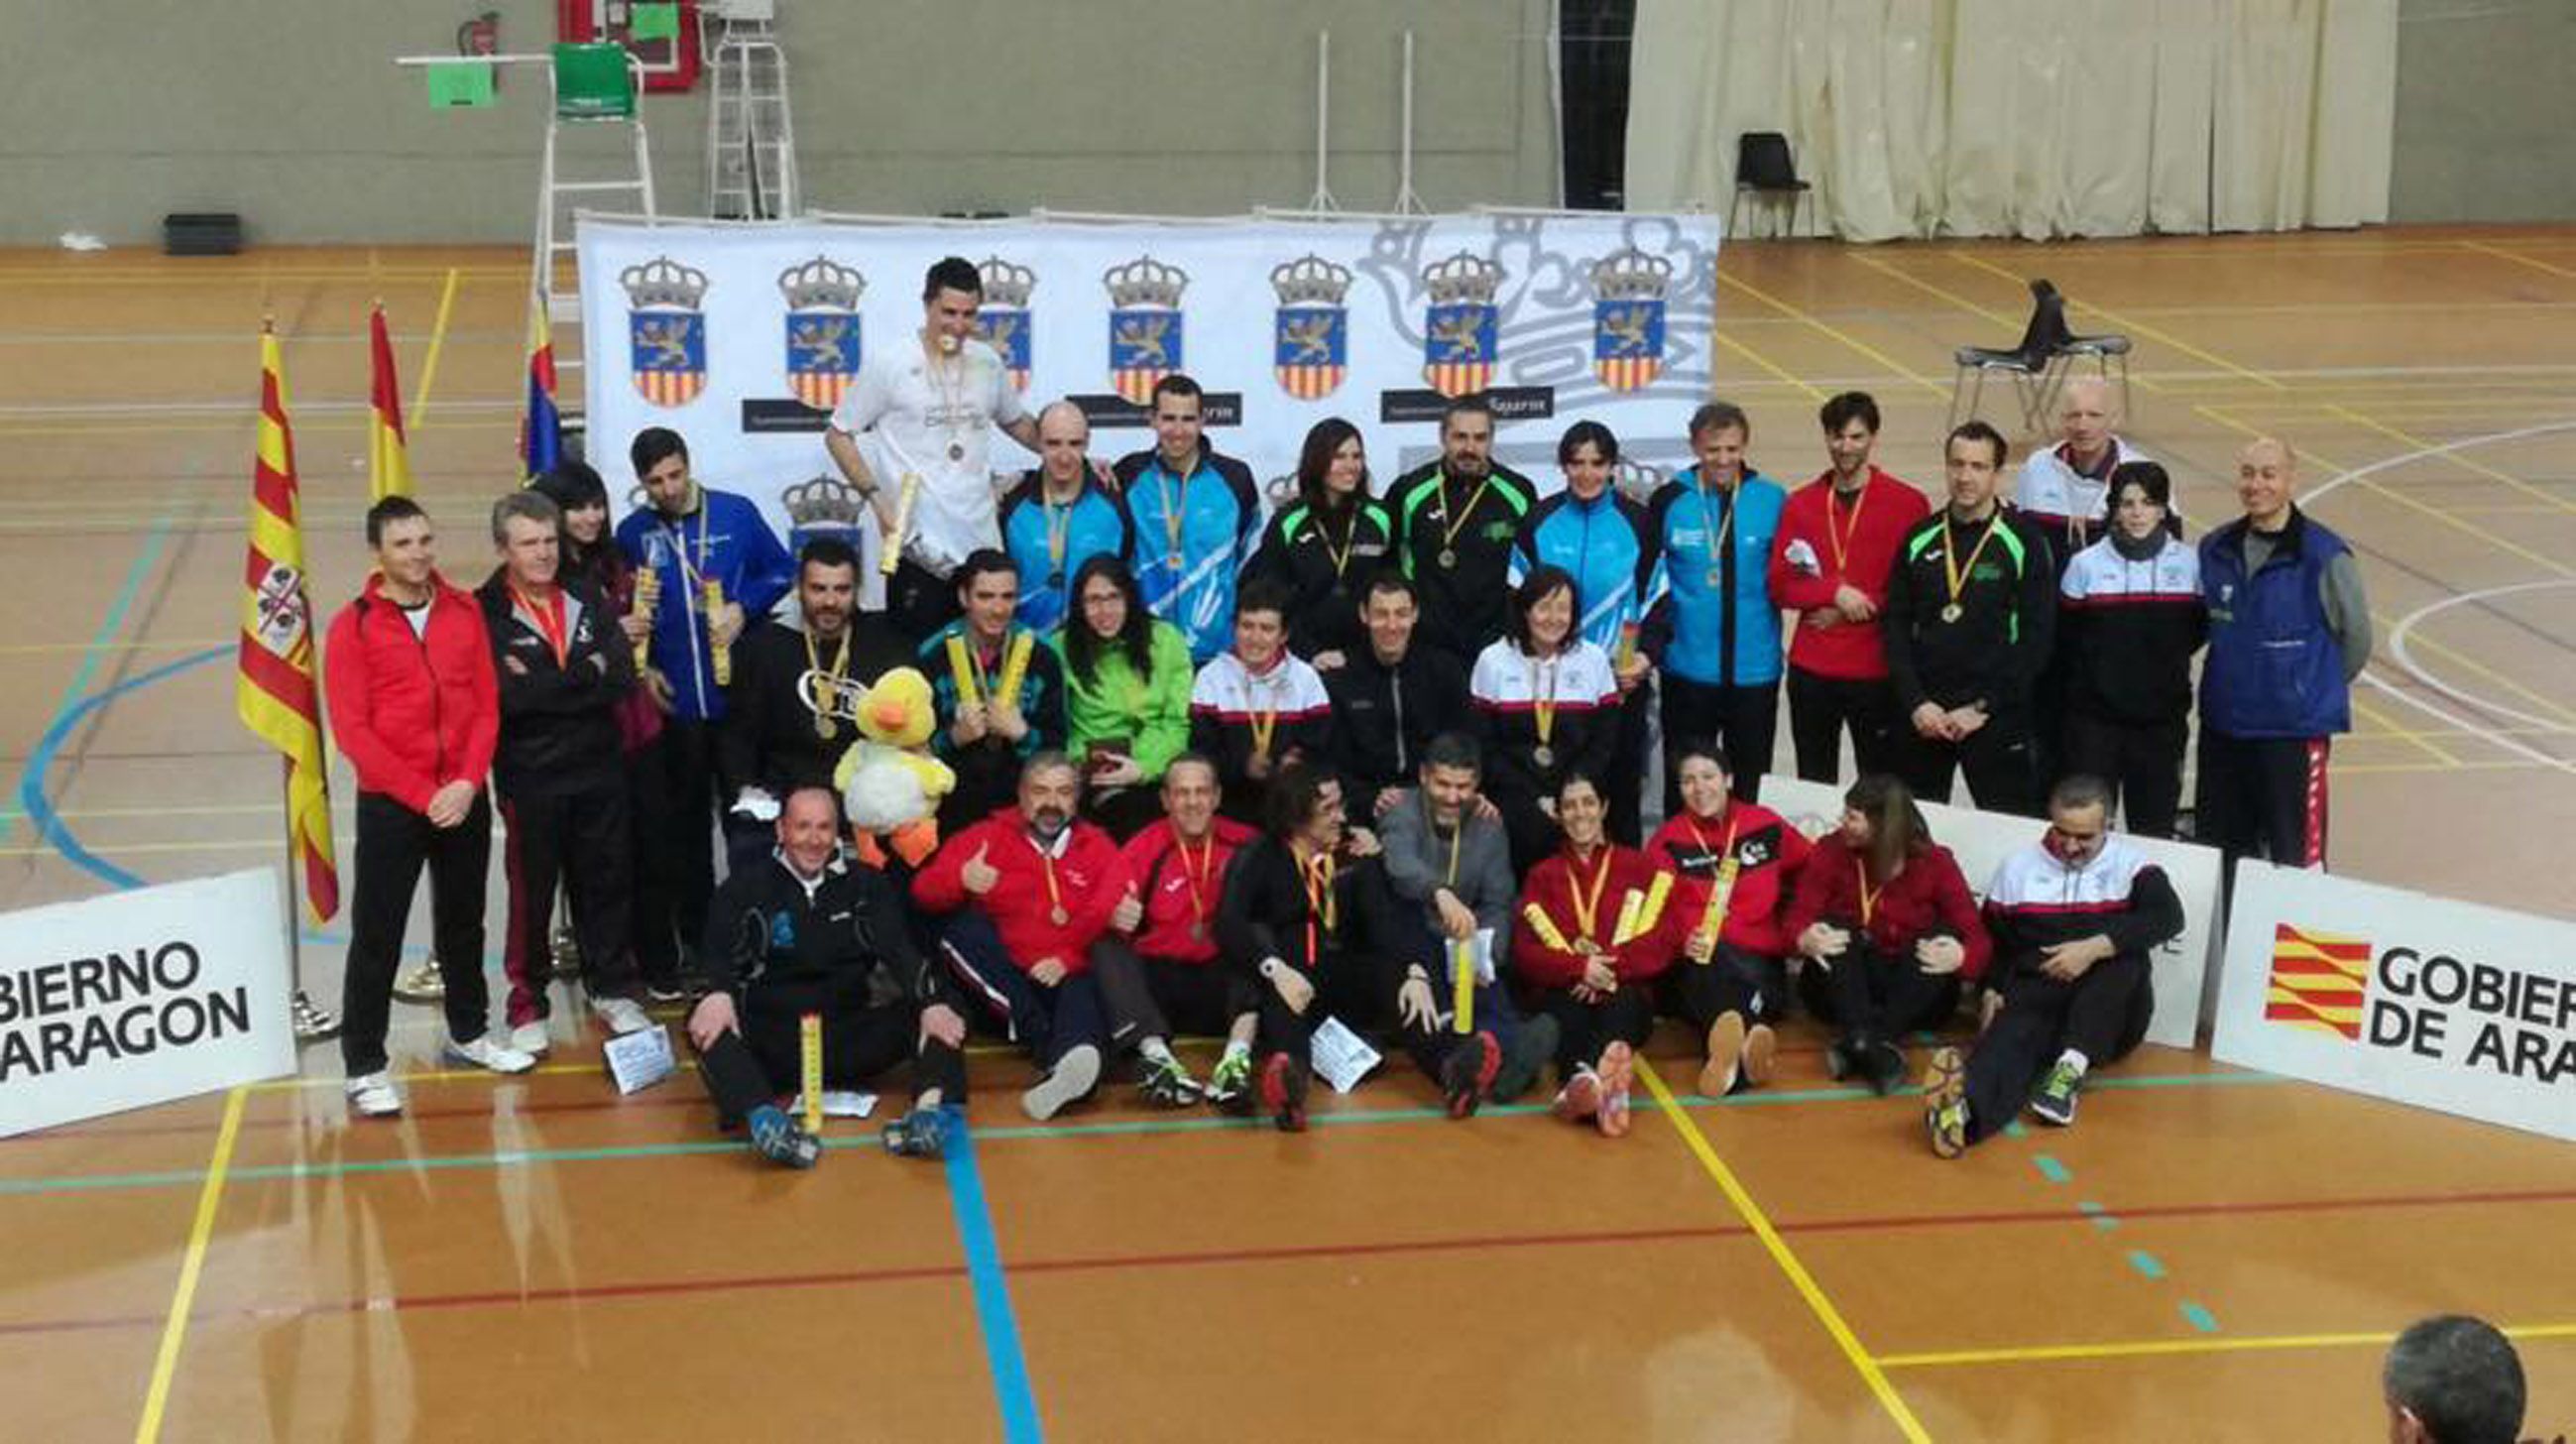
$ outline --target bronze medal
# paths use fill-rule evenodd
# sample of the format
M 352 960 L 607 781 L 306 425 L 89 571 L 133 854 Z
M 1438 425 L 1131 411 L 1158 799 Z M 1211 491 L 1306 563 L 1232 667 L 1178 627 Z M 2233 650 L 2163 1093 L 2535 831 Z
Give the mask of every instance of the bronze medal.
M 1050 910 L 1049 919 L 1052 924 L 1059 926 L 1066 925 L 1069 921 L 1069 914 L 1063 906 L 1058 905 Z
M 1711 566 L 1706 573 L 1706 579 L 1709 586 L 1713 589 L 1722 589 L 1724 585 L 1724 572 L 1722 566 Z
M 1206 924 L 1201 921 L 1194 921 L 1189 928 L 1189 936 L 1194 941 L 1204 941 L 1206 934 Z

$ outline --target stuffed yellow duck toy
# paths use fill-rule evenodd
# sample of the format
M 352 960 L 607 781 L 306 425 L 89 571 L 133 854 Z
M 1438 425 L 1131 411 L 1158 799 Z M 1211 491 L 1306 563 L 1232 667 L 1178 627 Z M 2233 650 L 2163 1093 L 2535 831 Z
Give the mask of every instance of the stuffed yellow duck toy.
M 861 739 L 847 750 L 834 776 L 852 832 L 855 853 L 868 866 L 884 868 L 890 856 L 916 868 L 938 847 L 937 805 L 956 784 L 954 771 L 925 751 L 936 724 L 931 684 L 919 670 L 903 666 L 887 671 L 868 689 L 856 712 Z

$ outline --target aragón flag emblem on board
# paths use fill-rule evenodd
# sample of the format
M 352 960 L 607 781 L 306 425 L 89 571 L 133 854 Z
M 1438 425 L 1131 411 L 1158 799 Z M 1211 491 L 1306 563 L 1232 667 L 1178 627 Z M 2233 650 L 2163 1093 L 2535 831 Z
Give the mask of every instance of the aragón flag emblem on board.
M 619 281 L 630 297 L 630 342 L 632 383 L 647 401 L 660 407 L 683 407 L 703 391 L 707 368 L 707 338 L 701 304 L 710 283 L 707 274 L 666 256 L 622 270 Z
M 2356 1042 L 2361 1039 L 2366 983 L 2374 951 L 2368 940 L 2331 934 L 2277 923 L 2264 1009 L 2267 1022 L 2325 1033 Z

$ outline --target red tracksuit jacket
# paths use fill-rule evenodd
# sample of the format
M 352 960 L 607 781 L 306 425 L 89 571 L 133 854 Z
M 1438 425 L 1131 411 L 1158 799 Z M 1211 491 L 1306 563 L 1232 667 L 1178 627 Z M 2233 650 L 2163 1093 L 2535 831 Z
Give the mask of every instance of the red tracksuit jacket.
M 1832 605 L 1839 585 L 1849 582 L 1883 611 L 1895 558 L 1908 531 L 1929 513 L 1924 494 L 1873 466 L 1860 494 L 1857 513 L 1833 501 L 1830 471 L 1793 493 L 1782 511 L 1768 566 L 1768 586 L 1774 603 L 1800 615 L 1789 644 L 1788 663 L 1815 676 L 1846 680 L 1876 680 L 1887 675 L 1880 622 L 1841 622 L 1822 628 L 1807 625 L 1803 613 Z M 1842 561 L 1836 562 L 1836 539 L 1843 546 Z
M 399 605 L 381 595 L 382 576 L 370 576 L 363 594 L 336 615 L 327 634 L 323 662 L 333 741 L 354 766 L 360 790 L 385 794 L 416 812 L 426 813 L 434 793 L 450 781 L 465 780 L 480 789 L 486 785 L 499 730 L 498 684 L 483 614 L 474 598 L 433 573 L 431 606 L 424 636 L 415 636 Z
M 1221 816 L 1214 818 L 1210 837 L 1184 855 L 1169 819 L 1159 820 L 1134 836 L 1121 848 L 1127 874 L 1139 891 L 1144 913 L 1132 941 L 1140 956 L 1194 964 L 1213 964 L 1218 954 L 1214 927 L 1226 871 L 1234 855 L 1258 836 L 1250 826 Z M 1204 865 L 1207 876 L 1197 877 L 1193 870 Z
M 1784 935 L 1776 919 L 1797 873 L 1812 848 L 1807 839 L 1775 813 L 1759 805 L 1730 799 L 1725 813 L 1715 820 L 1698 820 L 1685 813 L 1666 822 L 1649 841 L 1646 851 L 1654 864 L 1678 874 L 1667 905 L 1668 913 L 1678 913 L 1671 936 L 1675 948 L 1684 943 L 1704 915 L 1721 859 L 1731 848 L 1738 870 L 1721 933 L 1721 940 L 1768 959 L 1783 957 L 1794 934 Z
M 1614 933 L 1625 895 L 1632 890 L 1644 897 L 1661 871 L 1640 851 L 1610 843 L 1589 867 L 1578 867 L 1567 848 L 1534 865 L 1519 898 L 1520 909 L 1538 905 L 1569 943 L 1583 936 L 1576 899 L 1577 882 L 1587 896 L 1598 881 L 1599 892 L 1593 919 L 1593 940 L 1607 948 Z M 1545 942 L 1516 909 L 1513 920 L 1511 957 L 1514 969 L 1528 986 L 1546 989 L 1570 987 L 1584 976 L 1583 955 L 1575 950 L 1557 948 Z M 1643 982 L 1667 970 L 1688 929 L 1673 930 L 1679 911 L 1670 897 L 1654 927 L 1611 950 L 1613 970 L 1623 983 Z M 1606 880 L 1595 869 L 1608 868 Z
M 1966 953 L 1960 976 L 1972 983 L 1983 975 L 1991 954 L 1991 940 L 1954 856 L 1945 848 L 1933 843 L 1912 857 L 1875 900 L 1866 929 L 1873 947 L 1887 957 L 1911 962 L 1913 944 L 1927 934 L 1947 932 L 1960 940 Z M 1802 872 L 1781 927 L 1791 944 L 1809 925 L 1821 919 L 1843 925 L 1861 920 L 1860 855 L 1843 843 L 1838 835 L 1818 843 Z
M 1053 890 L 1048 885 L 1049 868 L 1016 805 L 999 810 L 948 839 L 912 883 L 915 901 L 927 911 L 945 914 L 974 901 L 989 916 L 1013 962 L 1025 971 L 1045 957 L 1056 957 L 1072 975 L 1088 971 L 1088 950 L 1102 935 L 1131 882 L 1123 856 L 1107 832 L 1089 822 L 1073 821 L 1062 857 L 1052 860 Z M 962 869 L 981 850 L 1001 880 L 982 898 L 973 898 L 963 886 Z M 1068 920 L 1058 925 L 1050 914 L 1060 904 Z

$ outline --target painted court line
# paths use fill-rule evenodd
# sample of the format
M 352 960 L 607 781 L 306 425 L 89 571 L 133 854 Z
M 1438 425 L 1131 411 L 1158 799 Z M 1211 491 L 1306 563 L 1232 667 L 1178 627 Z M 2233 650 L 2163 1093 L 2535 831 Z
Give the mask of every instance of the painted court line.
M 2396 1325 L 2387 1330 L 2371 1332 L 2167 1339 L 1882 1355 L 1877 1362 L 1887 1369 L 1910 1369 L 1974 1365 L 2072 1361 L 2179 1355 L 2364 1347 L 2384 1350 L 2394 1334 Z M 2576 1323 L 2500 1326 L 2509 1339 L 2528 1340 L 2576 1337 Z
M 1674 1095 L 1651 1063 L 1637 1059 L 1637 1074 L 1688 1147 L 1823 1326 L 1907 1440 L 1927 1444 L 1931 1437 L 1858 1339 L 1831 1300 L 1820 1288 L 1686 1111 L 1677 1106 Z
M 194 1297 L 224 1189 L 246 1096 L 238 1085 L 228 1093 L 225 1116 L 205 1178 L 136 1433 L 137 1444 L 153 1444 L 159 1437 L 168 1398 L 193 1307 Z
M 1043 1437 L 998 1246 L 975 1154 L 973 1131 L 961 1116 L 956 1117 L 944 1161 L 952 1211 L 965 1254 L 966 1270 L 1007 1444 L 1034 1444 Z

